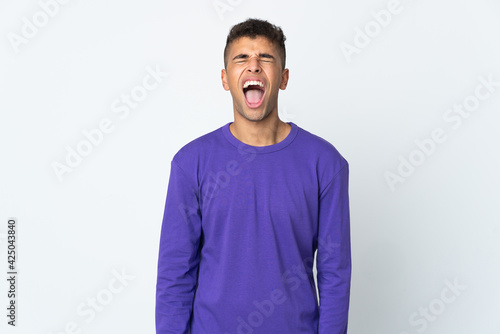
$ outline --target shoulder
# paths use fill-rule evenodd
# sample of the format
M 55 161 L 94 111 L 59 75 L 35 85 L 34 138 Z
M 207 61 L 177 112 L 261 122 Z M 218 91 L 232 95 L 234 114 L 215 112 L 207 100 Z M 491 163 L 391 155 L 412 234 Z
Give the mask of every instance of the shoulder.
M 349 164 L 345 158 L 333 144 L 328 140 L 303 128 L 299 127 L 298 138 L 299 146 L 302 146 L 304 151 L 308 156 L 308 158 L 317 161 L 318 169 L 321 170 L 329 170 L 328 176 L 333 176 L 344 167 Z
M 177 151 L 173 157 L 172 161 L 174 162 L 187 172 L 193 172 L 192 169 L 197 168 L 204 155 L 210 154 L 215 146 L 217 145 L 217 141 L 220 140 L 219 132 L 221 131 L 220 127 L 193 139 L 185 144 Z

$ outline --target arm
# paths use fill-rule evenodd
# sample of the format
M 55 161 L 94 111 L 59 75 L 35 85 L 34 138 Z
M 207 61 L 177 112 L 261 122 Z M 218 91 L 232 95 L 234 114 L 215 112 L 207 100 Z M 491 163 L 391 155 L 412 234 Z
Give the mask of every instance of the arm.
M 319 316 L 319 327 L 318 334 L 347 334 L 348 315 L 350 291 L 351 269 L 350 224 L 348 188 L 349 167 L 347 162 L 322 191 L 320 195 L 317 264 L 317 275 L 318 291 L 320 299 Z
M 163 334 L 172 333 L 179 334 L 188 334 L 193 303 L 197 280 L 198 269 L 200 256 L 199 251 L 201 232 L 201 217 L 198 207 L 198 200 L 194 176 L 190 178 L 172 159 L 172 161 L 160 239 L 156 293 L 156 334 Z

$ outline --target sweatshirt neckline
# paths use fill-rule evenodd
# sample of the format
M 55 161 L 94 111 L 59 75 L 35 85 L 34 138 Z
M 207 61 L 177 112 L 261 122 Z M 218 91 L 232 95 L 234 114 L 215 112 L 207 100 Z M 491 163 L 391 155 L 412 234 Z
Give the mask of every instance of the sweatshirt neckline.
M 268 153 L 277 151 L 282 149 L 289 145 L 293 141 L 296 136 L 298 132 L 298 127 L 295 123 L 291 122 L 285 122 L 290 125 L 291 125 L 291 129 L 288 135 L 281 141 L 277 143 L 272 145 L 262 146 L 254 146 L 246 144 L 237 139 L 230 131 L 229 127 L 232 122 L 228 122 L 227 124 L 222 127 L 223 134 L 230 143 L 241 151 L 252 153 Z

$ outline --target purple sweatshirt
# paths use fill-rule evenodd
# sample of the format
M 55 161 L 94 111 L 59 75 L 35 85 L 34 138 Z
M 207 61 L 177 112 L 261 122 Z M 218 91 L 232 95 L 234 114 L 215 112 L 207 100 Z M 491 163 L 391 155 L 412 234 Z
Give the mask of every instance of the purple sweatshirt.
M 230 123 L 191 141 L 180 149 L 172 159 L 160 240 L 156 297 L 156 331 L 160 334 L 258 334 L 347 334 L 351 271 L 350 226 L 348 190 L 348 163 L 331 143 L 289 122 L 291 130 L 287 137 L 277 144 L 258 147 L 241 143 L 229 130 Z M 316 249 L 319 302 L 317 297 L 312 268 Z

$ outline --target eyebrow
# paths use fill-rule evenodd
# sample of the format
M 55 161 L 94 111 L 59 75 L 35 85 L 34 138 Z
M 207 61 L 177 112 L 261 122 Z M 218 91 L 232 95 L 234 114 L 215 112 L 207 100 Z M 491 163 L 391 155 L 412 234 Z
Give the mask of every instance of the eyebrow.
M 231 60 L 242 59 L 246 59 L 250 57 L 246 54 L 238 54 Z M 275 59 L 275 57 L 273 55 L 265 53 L 260 53 L 259 56 L 261 58 L 266 58 Z

